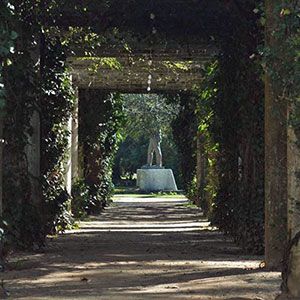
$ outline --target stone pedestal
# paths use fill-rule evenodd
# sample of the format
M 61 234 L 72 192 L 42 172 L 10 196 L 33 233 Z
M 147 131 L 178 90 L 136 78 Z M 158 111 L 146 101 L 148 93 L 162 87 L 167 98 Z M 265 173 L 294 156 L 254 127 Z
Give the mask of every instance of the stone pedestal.
M 173 173 L 174 172 L 170 169 L 154 169 L 148 168 L 150 169 L 138 169 L 137 172 L 137 186 L 140 190 L 147 191 L 177 191 L 177 187 Z

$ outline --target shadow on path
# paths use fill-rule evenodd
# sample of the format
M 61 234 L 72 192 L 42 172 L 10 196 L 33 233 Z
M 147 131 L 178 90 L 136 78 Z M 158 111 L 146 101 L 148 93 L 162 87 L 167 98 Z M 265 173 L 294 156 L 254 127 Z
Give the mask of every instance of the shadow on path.
M 82 222 L 79 230 L 70 231 L 56 238 L 49 239 L 49 245 L 43 254 L 24 254 L 20 257 L 25 261 L 18 270 L 9 271 L 2 274 L 13 299 L 39 300 L 54 299 L 147 299 L 257 299 L 272 300 L 279 293 L 280 273 L 268 272 L 259 268 L 262 257 L 245 255 L 228 239 L 210 225 L 198 208 L 186 206 L 186 199 L 121 198 L 116 201 L 99 216 L 94 216 L 90 222 Z

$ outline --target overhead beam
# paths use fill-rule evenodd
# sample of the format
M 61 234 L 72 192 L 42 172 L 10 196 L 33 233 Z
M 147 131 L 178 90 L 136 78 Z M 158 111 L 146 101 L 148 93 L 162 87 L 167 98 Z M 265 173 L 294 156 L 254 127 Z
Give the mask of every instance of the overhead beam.
M 141 58 L 154 60 L 185 61 L 199 61 L 206 62 L 211 60 L 212 56 L 216 55 L 217 51 L 215 47 L 209 45 L 201 44 L 186 45 L 179 44 L 167 43 L 163 44 L 147 45 L 147 43 L 131 43 L 129 49 L 122 45 L 117 46 L 105 45 L 101 46 L 96 49 L 92 51 L 88 48 L 84 49 L 83 47 L 77 48 L 79 49 L 73 47 L 69 53 L 68 57 L 85 57 L 89 56 L 104 57 L 115 57 L 131 59 L 135 59 Z
M 176 91 L 191 90 L 203 80 L 202 71 L 204 67 L 203 61 L 186 63 L 175 61 L 171 62 L 167 61 L 154 61 L 149 66 L 149 60 L 140 59 L 142 60 L 129 61 L 122 58 L 117 59 L 119 68 L 113 68 L 107 64 L 111 61 L 105 62 L 105 60 L 98 59 L 70 58 L 68 60 L 69 69 L 75 84 L 80 88 L 87 88 L 100 89 L 109 91 L 130 92 L 147 92 L 147 88 L 151 86 L 151 92 Z M 151 74 L 151 84 L 147 83 Z

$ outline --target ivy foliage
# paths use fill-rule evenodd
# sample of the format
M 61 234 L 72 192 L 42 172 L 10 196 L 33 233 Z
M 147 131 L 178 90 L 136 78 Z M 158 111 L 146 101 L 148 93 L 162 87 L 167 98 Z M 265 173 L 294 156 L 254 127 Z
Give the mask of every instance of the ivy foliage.
M 66 127 L 71 114 L 73 100 L 71 87 L 65 72 L 64 53 L 76 49 L 90 56 L 96 56 L 98 47 L 105 43 L 131 51 L 130 42 L 143 42 L 151 46 L 155 41 L 162 44 L 169 39 L 183 46 L 201 40 L 218 48 L 219 53 L 214 64 L 209 66 L 203 83 L 194 94 L 181 93 L 172 99 L 182 107 L 173 127 L 181 155 L 182 174 L 184 185 L 191 198 L 200 203 L 210 215 L 214 223 L 231 236 L 246 250 L 259 253 L 263 250 L 264 188 L 263 91 L 262 72 L 256 45 L 263 44 L 262 25 L 265 21 L 257 12 L 256 0 L 228 1 L 194 1 L 165 1 L 155 6 L 156 1 L 109 0 L 105 1 L 56 1 L 0 0 L 0 104 L 3 108 L 3 96 L 5 96 L 7 114 L 4 121 L 4 138 L 7 143 L 4 149 L 4 218 L 9 230 L 9 238 L 23 247 L 42 246 L 46 234 L 65 227 L 70 221 L 69 198 L 63 186 L 64 166 L 67 156 L 66 146 L 69 133 Z M 119 96 L 98 91 L 80 90 L 81 119 L 80 140 L 82 147 L 83 177 L 74 192 L 73 213 L 80 211 L 92 212 L 105 206 L 112 192 L 111 173 L 112 160 L 116 145 L 118 129 L 122 126 L 122 102 Z M 274 71 L 271 77 L 280 78 L 281 97 L 291 103 L 294 109 L 291 114 L 290 125 L 297 130 L 299 126 L 299 4 L 294 1 L 283 1 L 281 6 L 275 7 L 275 15 L 283 21 L 275 33 L 281 41 L 280 47 L 259 49 L 264 55 L 263 66 Z M 26 150 L 28 139 L 32 132 L 30 121 L 33 111 L 43 118 L 42 131 L 42 147 L 43 155 L 42 178 L 33 178 L 29 171 Z M 36 204 L 32 199 L 32 180 L 43 182 L 41 202 Z M 203 158 L 202 173 L 207 175 L 200 186 L 197 182 L 197 156 L 200 152 Z M 282 54 L 287 62 L 278 70 L 274 67 Z M 159 33 L 154 37 L 153 29 Z
M 197 120 L 194 113 L 197 100 L 197 96 L 193 94 L 189 93 L 182 93 L 174 95 L 170 94 L 169 93 L 168 98 L 170 102 L 175 102 L 179 107 L 179 112 L 177 117 L 173 120 L 172 124 L 172 128 L 174 139 L 178 149 L 179 154 L 179 158 L 181 170 L 180 175 L 183 186 L 187 194 L 191 201 L 195 202 L 194 195 L 195 191 L 194 190 L 195 184 L 194 180 L 196 171 L 196 144 L 197 126 L 198 128 Z
M 83 184 L 88 188 L 88 197 L 85 197 L 85 210 L 82 212 L 93 213 L 98 212 L 106 206 L 110 200 L 113 192 L 112 173 L 113 159 L 117 148 L 118 136 L 118 131 L 121 127 L 124 121 L 123 108 L 123 101 L 119 94 L 108 93 L 98 90 L 85 90 L 79 90 L 79 97 L 80 101 L 79 112 L 80 112 L 79 119 L 80 124 L 79 133 L 79 142 L 81 149 L 81 164 L 84 167 L 82 171 L 84 180 Z M 77 207 L 83 207 L 81 203 L 77 203 Z
M 32 131 L 30 120 L 34 110 L 38 105 L 40 91 L 39 70 L 33 54 L 37 47 L 36 40 L 34 34 L 38 27 L 36 20 L 30 15 L 25 15 L 22 6 L 12 6 L 16 3 L 9 2 L 12 13 L 9 22 L 11 30 L 17 32 L 17 37 L 14 42 L 14 47 L 7 55 L 7 62 L 3 67 L 3 73 L 4 83 L 6 91 L 5 96 L 5 109 L 6 113 L 3 126 L 5 145 L 3 151 L 3 218 L 7 224 L 6 239 L 4 242 L 26 248 L 35 245 L 39 247 L 43 245 L 44 239 L 42 232 L 39 228 L 43 228 L 40 213 L 40 207 L 31 201 L 31 179 L 34 179 L 28 168 L 28 162 L 26 154 L 26 146 L 28 143 L 28 137 Z
M 73 223 L 70 207 L 71 198 L 68 194 L 65 187 L 65 171 L 68 157 L 70 154 L 68 149 L 70 132 L 68 126 L 71 119 L 74 106 L 74 92 L 71 84 L 69 75 L 67 74 L 65 61 L 67 56 L 65 54 L 66 48 L 58 41 L 45 36 L 42 40 L 43 45 L 42 62 L 41 70 L 42 76 L 42 95 L 39 103 L 40 107 L 41 123 L 41 165 L 42 183 L 43 199 L 46 214 L 44 216 L 46 223 L 45 233 L 62 231 Z
M 300 63 L 300 8 L 299 1 L 292 0 L 290 1 L 277 1 L 274 3 L 269 3 L 269 19 L 267 24 L 268 38 L 266 45 L 262 45 L 260 49 L 264 59 L 263 64 L 270 81 L 270 89 L 277 105 L 287 108 L 288 112 L 288 117 L 287 122 L 289 135 L 292 131 L 296 138 L 289 136 L 288 143 L 296 143 L 288 146 L 299 151 L 300 139 Z M 296 228 L 288 228 L 284 257 L 283 258 L 283 269 L 282 276 L 283 280 L 281 288 L 283 292 L 289 294 L 298 285 L 291 282 L 288 285 L 288 279 L 293 277 L 293 269 L 295 269 L 295 264 L 294 247 L 298 246 L 300 233 Z M 288 215 L 292 220 L 297 218 L 300 213 L 300 202 L 298 198 L 288 199 Z M 295 176 L 295 180 L 291 178 L 291 182 L 299 182 L 298 170 L 294 175 L 292 171 L 288 176 Z M 264 19 L 265 12 L 262 8 L 259 12 Z M 282 232 L 286 238 L 286 232 Z
M 3 75 L 6 92 L 5 96 L 6 108 L 6 114 L 4 120 L 4 136 L 5 144 L 3 156 L 4 161 L 3 178 L 4 191 L 3 196 L 3 203 L 4 207 L 3 216 L 4 221 L 7 225 L 3 242 L 4 246 L 27 248 L 43 247 L 46 235 L 62 229 L 71 222 L 67 201 L 69 197 L 64 189 L 64 162 L 66 158 L 66 143 L 69 133 L 65 127 L 71 111 L 73 98 L 69 79 L 66 74 L 64 50 L 60 44 L 47 35 L 44 22 L 48 19 L 51 9 L 54 9 L 53 1 L 48 1 L 43 8 L 38 1 L 33 5 L 27 1 L 9 1 L 11 12 L 9 23 L 13 31 L 14 47 L 7 55 L 7 62 L 3 69 Z M 41 149 L 42 153 L 41 177 L 37 177 L 31 173 L 28 154 L 30 141 L 30 137 L 36 129 L 32 127 L 31 121 L 34 114 L 41 120 Z
M 0 110 L 2 111 L 4 107 L 4 94 L 5 92 L 3 78 L 2 74 L 4 65 L 11 63 L 8 59 L 9 55 L 14 49 L 14 41 L 17 37 L 17 33 L 12 29 L 11 18 L 13 12 L 12 8 L 7 0 L 2 0 L 0 3 Z
M 213 32 L 214 40 L 219 52 L 212 64 L 208 65 L 204 77 L 204 81 L 200 84 L 194 96 L 179 95 L 183 114 L 176 121 L 174 128 L 176 135 L 183 137 L 178 140 L 182 158 L 182 172 L 188 194 L 192 201 L 200 204 L 210 217 L 212 222 L 229 235 L 244 249 L 249 252 L 263 253 L 264 230 L 264 85 L 261 79 L 262 72 L 257 46 L 263 41 L 263 32 L 257 16 L 253 11 L 256 3 L 252 1 L 244 1 L 240 15 L 234 12 L 226 15 L 222 21 L 227 25 L 220 28 L 218 32 Z

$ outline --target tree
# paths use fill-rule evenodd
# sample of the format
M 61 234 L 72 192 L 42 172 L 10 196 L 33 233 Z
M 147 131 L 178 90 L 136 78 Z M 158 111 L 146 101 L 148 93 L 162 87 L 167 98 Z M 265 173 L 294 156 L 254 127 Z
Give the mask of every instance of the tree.
M 176 116 L 178 113 L 178 105 L 174 104 L 168 104 L 163 96 L 158 94 L 128 94 L 124 96 L 124 106 L 125 112 L 128 116 L 128 120 L 125 133 L 127 136 L 136 137 L 143 135 L 149 138 L 154 134 L 161 130 L 163 138 L 165 137 L 170 133 L 169 130 L 171 122 Z
M 123 131 L 123 140 L 119 145 L 119 150 L 116 155 L 114 170 L 114 182 L 120 181 L 120 176 L 128 175 L 129 179 L 146 161 L 147 150 L 149 138 L 161 130 L 163 140 L 162 147 L 163 153 L 167 154 L 164 159 L 164 165 L 173 169 L 175 175 L 178 179 L 178 161 L 173 157 L 177 157 L 177 149 L 173 140 L 173 136 L 171 128 L 171 122 L 177 115 L 179 110 L 178 105 L 174 103 L 168 104 L 164 96 L 156 94 L 127 94 L 122 96 L 124 97 L 124 111 L 127 116 L 127 121 Z

